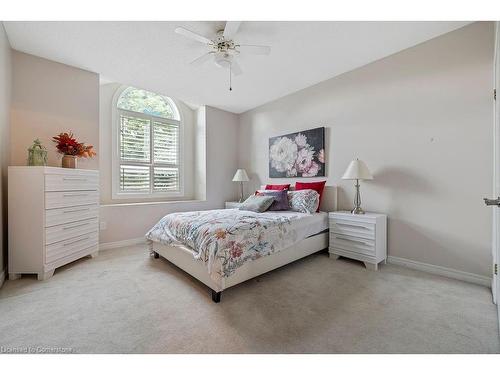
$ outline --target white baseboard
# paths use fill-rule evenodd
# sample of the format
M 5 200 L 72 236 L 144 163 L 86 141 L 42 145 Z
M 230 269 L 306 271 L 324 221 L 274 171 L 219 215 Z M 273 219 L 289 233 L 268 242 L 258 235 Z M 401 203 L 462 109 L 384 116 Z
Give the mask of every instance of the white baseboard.
M 137 245 L 146 244 L 147 240 L 143 237 L 139 237 L 139 238 L 130 239 L 126 240 L 112 242 L 104 243 L 100 243 L 99 246 L 99 250 L 105 250 L 117 248 L 121 247 Z
M 484 276 L 453 269 L 435 265 L 420 262 L 403 258 L 391 256 L 388 256 L 387 261 L 392 264 L 402 266 L 413 269 L 426 272 L 437 275 L 451 278 L 472 283 L 481 285 L 491 287 L 492 279 Z
M 5 269 L 1 271 L 0 274 L 0 289 L 3 285 L 6 277 L 5 276 Z

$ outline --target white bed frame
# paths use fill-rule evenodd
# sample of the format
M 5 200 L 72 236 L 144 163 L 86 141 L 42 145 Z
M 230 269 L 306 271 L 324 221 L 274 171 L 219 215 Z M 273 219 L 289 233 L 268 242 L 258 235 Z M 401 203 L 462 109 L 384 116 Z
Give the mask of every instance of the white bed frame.
M 268 256 L 263 257 L 247 263 L 237 269 L 235 273 L 228 277 L 223 277 L 218 284 L 210 278 L 206 265 L 201 261 L 194 259 L 192 250 L 184 246 L 170 246 L 155 242 L 150 241 L 150 247 L 156 259 L 161 256 L 191 275 L 209 287 L 212 291 L 212 300 L 217 303 L 220 302 L 221 294 L 223 290 L 270 271 L 317 252 L 328 248 L 328 232 L 323 232 L 307 238 L 292 246 Z
M 220 301 L 222 291 L 228 288 L 285 265 L 317 252 L 328 248 L 329 242 L 329 232 L 325 231 L 309 237 L 292 246 L 270 255 L 246 263 L 237 269 L 235 273 L 228 277 L 223 277 L 218 284 L 210 278 L 206 265 L 201 261 L 194 259 L 193 250 L 185 246 L 168 246 L 157 242 L 149 241 L 150 249 L 153 253 L 155 258 L 161 256 L 191 275 L 209 287 L 212 291 L 212 300 L 217 303 Z M 325 186 L 321 207 L 321 211 L 335 211 L 337 206 L 337 189 L 333 186 Z

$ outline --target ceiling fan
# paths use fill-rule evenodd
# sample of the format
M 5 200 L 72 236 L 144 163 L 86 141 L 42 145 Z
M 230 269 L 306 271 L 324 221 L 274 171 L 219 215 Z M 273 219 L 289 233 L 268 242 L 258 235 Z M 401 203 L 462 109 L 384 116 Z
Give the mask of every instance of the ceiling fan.
M 235 42 L 233 38 L 237 32 L 241 23 L 238 21 L 227 21 L 224 29 L 217 31 L 216 35 L 211 39 L 182 27 L 177 27 L 175 30 L 176 33 L 197 41 L 206 45 L 208 49 L 208 52 L 190 62 L 190 65 L 198 66 L 212 59 L 216 66 L 229 69 L 230 86 L 228 90 L 232 91 L 231 82 L 231 74 L 238 75 L 242 74 L 242 70 L 237 60 L 237 56 L 241 53 L 246 53 L 258 55 L 269 55 L 272 47 L 259 45 L 246 45 Z

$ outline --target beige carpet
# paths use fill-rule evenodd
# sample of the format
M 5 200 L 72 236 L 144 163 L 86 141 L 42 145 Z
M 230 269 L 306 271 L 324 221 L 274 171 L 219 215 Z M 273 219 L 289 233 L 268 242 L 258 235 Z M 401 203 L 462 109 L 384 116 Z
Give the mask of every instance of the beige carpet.
M 483 353 L 500 352 L 495 306 L 491 303 L 491 292 L 486 288 L 389 265 L 384 266 L 377 272 L 365 270 L 361 264 L 346 260 L 332 261 L 324 254 L 317 254 L 225 291 L 220 304 L 212 303 L 208 289 L 163 259 L 152 259 L 147 255 L 146 245 L 104 251 L 95 259 L 84 259 L 57 270 L 53 278 L 41 283 L 29 277 L 14 281 L 7 281 L 0 291 L 0 346 L 4 348 L 45 347 L 71 348 L 76 353 Z

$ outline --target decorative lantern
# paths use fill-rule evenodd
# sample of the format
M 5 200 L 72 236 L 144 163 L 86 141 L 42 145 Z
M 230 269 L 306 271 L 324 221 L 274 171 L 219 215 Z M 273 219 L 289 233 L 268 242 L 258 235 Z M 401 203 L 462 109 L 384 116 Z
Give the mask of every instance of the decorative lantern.
M 29 148 L 28 149 L 28 166 L 46 166 L 47 164 L 47 152 L 46 148 L 42 145 L 39 139 L 35 139 L 33 145 Z

